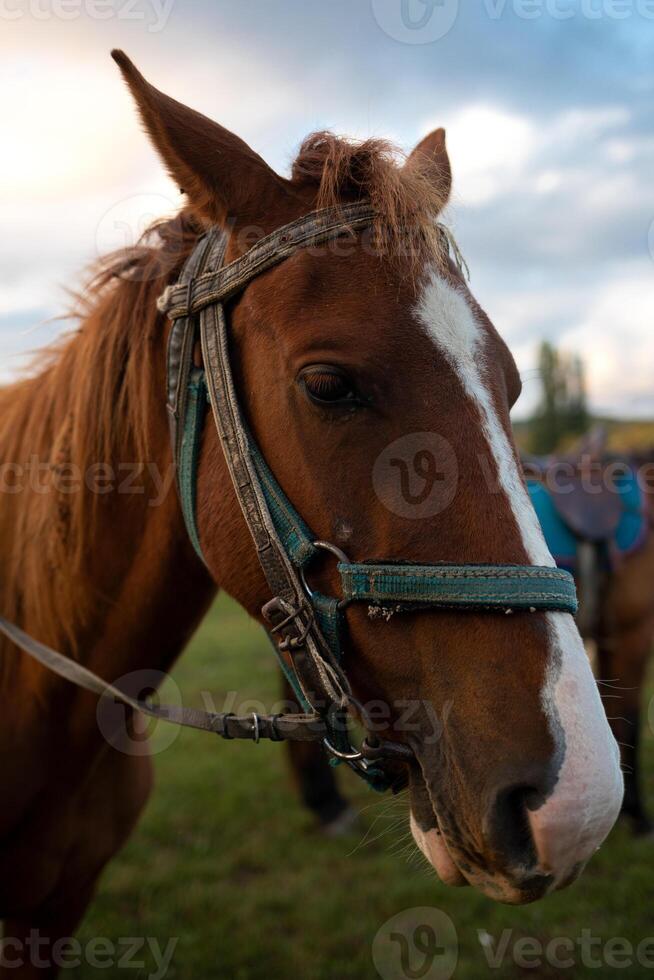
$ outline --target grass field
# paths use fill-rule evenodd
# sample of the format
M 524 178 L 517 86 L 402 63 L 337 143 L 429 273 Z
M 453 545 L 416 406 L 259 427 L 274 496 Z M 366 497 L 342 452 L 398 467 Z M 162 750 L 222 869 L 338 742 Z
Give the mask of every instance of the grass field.
M 496 905 L 469 889 L 446 889 L 408 846 L 406 802 L 377 796 L 344 772 L 342 784 L 360 812 L 361 829 L 345 838 L 330 841 L 318 835 L 294 794 L 279 745 L 225 744 L 206 735 L 185 731 L 156 756 L 157 787 L 143 820 L 127 847 L 108 869 L 79 936 L 84 945 L 95 937 L 106 937 L 119 947 L 124 937 L 149 937 L 165 949 L 170 939 L 178 939 L 165 977 L 177 980 L 287 980 L 361 980 L 378 976 L 370 954 L 375 935 L 386 920 L 407 908 L 436 907 L 451 917 L 458 939 L 458 962 L 452 975 L 453 946 L 425 972 L 412 972 L 421 980 L 538 977 L 642 977 L 654 975 L 654 941 L 637 955 L 636 946 L 654 933 L 653 841 L 631 839 L 624 827 L 618 827 L 575 886 L 538 904 L 519 909 Z M 187 704 L 202 704 L 200 692 L 211 691 L 218 706 L 228 691 L 273 703 L 279 697 L 277 672 L 267 640 L 230 600 L 221 597 L 173 674 Z M 102 969 L 86 964 L 75 976 L 160 977 L 150 947 L 133 958 L 145 966 Z M 519 942 L 528 936 L 543 944 L 563 938 L 576 943 L 572 953 L 560 946 L 541 957 Z M 648 797 L 654 804 L 652 733 L 645 732 Z M 500 966 L 490 968 L 485 953 L 500 949 L 503 939 L 506 949 Z M 387 968 L 386 980 L 410 975 Z

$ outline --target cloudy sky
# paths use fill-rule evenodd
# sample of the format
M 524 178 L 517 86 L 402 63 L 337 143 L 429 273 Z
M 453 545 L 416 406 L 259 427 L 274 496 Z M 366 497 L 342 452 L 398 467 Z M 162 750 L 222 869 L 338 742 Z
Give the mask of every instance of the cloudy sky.
M 533 365 L 539 340 L 546 337 L 586 358 L 593 408 L 629 416 L 654 416 L 654 0 L 362 0 L 0 0 L 0 133 L 0 378 L 19 371 L 27 351 L 46 343 L 63 325 L 50 320 L 66 308 L 65 286 L 74 286 L 84 266 L 100 253 L 131 241 L 154 215 L 174 211 L 180 200 L 142 133 L 109 51 L 122 46 L 147 76 L 161 88 L 236 131 L 281 172 L 285 172 L 302 137 L 324 127 L 358 137 L 384 135 L 408 150 L 434 126 L 446 125 L 456 188 L 448 216 L 471 268 L 473 290 L 514 351 L 526 382 L 519 414 L 530 410 L 539 391 Z

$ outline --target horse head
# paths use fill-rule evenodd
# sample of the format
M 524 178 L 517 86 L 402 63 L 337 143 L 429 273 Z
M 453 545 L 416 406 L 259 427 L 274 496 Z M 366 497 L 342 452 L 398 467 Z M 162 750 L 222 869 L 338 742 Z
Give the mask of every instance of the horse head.
M 356 560 L 382 558 L 396 561 L 554 566 L 524 486 L 508 415 L 520 392 L 520 378 L 509 349 L 470 291 L 460 263 L 450 258 L 437 220 L 450 196 L 451 170 L 442 129 L 430 134 L 402 163 L 378 140 L 354 145 L 325 133 L 306 140 L 287 179 L 278 175 L 238 137 L 151 87 L 121 52 L 115 54 L 149 135 L 197 216 L 227 232 L 227 261 L 240 257 L 259 238 L 318 208 L 367 199 L 378 215 L 371 236 L 351 234 L 317 248 L 300 249 L 253 280 L 229 305 L 230 340 L 237 388 L 251 431 L 279 484 L 312 529 Z M 359 702 L 386 706 L 388 729 L 412 747 L 417 761 L 409 770 L 410 824 L 417 845 L 446 883 L 474 885 L 493 899 L 514 903 L 528 902 L 572 881 L 607 835 L 618 814 L 623 789 L 618 754 L 574 620 L 567 612 L 520 611 L 511 616 L 479 610 L 386 610 L 372 619 L 364 605 L 348 608 L 345 670 Z M 197 480 L 198 524 L 202 549 L 214 579 L 256 617 L 270 596 L 230 482 L 217 433 L 206 425 Z M 311 572 L 313 584 L 337 596 L 340 582 L 329 556 Z

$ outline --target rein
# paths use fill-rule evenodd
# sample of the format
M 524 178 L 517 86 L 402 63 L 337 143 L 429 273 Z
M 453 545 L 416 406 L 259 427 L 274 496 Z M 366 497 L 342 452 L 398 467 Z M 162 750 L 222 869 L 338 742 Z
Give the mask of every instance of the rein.
M 343 761 L 376 789 L 398 788 L 397 764 L 414 758 L 410 746 L 366 736 L 359 749 L 352 746 L 347 721 L 352 708 L 370 733 L 366 711 L 354 699 L 345 670 L 346 606 L 356 602 L 367 602 L 371 619 L 387 620 L 398 611 L 428 608 L 501 612 L 555 610 L 576 613 L 577 604 L 573 576 L 552 566 L 413 564 L 398 562 L 351 562 L 339 548 L 314 536 L 277 482 L 245 424 L 234 385 L 229 354 L 229 326 L 224 304 L 245 290 L 252 280 L 303 247 L 314 246 L 371 227 L 375 214 L 368 203 L 357 203 L 310 213 L 263 238 L 241 257 L 224 265 L 227 236 L 215 227 L 202 236 L 176 284 L 167 287 L 157 305 L 172 320 L 167 359 L 167 406 L 180 500 L 189 537 L 200 558 L 204 561 L 196 520 L 197 474 L 202 433 L 209 404 L 234 487 L 272 596 L 261 609 L 273 646 L 304 713 L 272 716 L 219 714 L 132 699 L 79 664 L 36 641 L 0 617 L 0 630 L 16 645 L 61 676 L 97 694 L 112 696 L 130 707 L 161 720 L 217 733 L 225 738 L 321 741 L 335 762 Z M 325 553 L 336 559 L 342 594 L 338 599 L 310 589 L 306 577 L 311 565 Z M 194 367 L 193 350 L 200 339 L 204 368 Z

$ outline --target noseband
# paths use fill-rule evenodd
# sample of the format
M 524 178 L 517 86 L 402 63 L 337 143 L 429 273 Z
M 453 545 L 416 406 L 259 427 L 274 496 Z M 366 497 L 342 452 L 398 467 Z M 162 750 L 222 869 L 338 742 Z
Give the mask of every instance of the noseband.
M 407 744 L 374 738 L 365 709 L 355 700 L 346 673 L 347 633 L 344 612 L 351 603 L 367 603 L 371 619 L 383 622 L 396 612 L 423 608 L 494 612 L 556 610 L 575 614 L 577 606 L 573 576 L 554 567 L 501 565 L 350 561 L 340 549 L 313 534 L 278 483 L 245 424 L 234 385 L 229 354 L 229 328 L 225 304 L 245 290 L 255 277 L 284 261 L 301 248 L 322 245 L 346 234 L 353 235 L 372 226 L 375 214 L 366 202 L 311 213 L 263 238 L 241 257 L 225 265 L 227 236 L 215 227 L 202 236 L 175 285 L 167 287 L 157 305 L 172 321 L 167 364 L 167 403 L 180 500 L 188 533 L 195 550 L 204 561 L 196 520 L 197 474 L 203 426 L 210 405 L 232 482 L 272 597 L 261 608 L 273 646 L 304 713 L 268 717 L 210 713 L 134 700 L 76 663 L 32 639 L 0 617 L 0 630 L 21 648 L 60 675 L 99 694 L 108 693 L 137 710 L 168 721 L 216 732 L 226 738 L 321 740 L 334 761 L 343 761 L 377 790 L 398 785 L 397 763 L 410 761 L 413 753 Z M 311 589 L 306 580 L 311 568 L 322 555 L 337 561 L 341 595 L 333 598 Z M 369 732 L 359 749 L 352 745 L 347 719 L 352 708 Z M 194 347 L 200 339 L 204 368 L 194 367 Z

